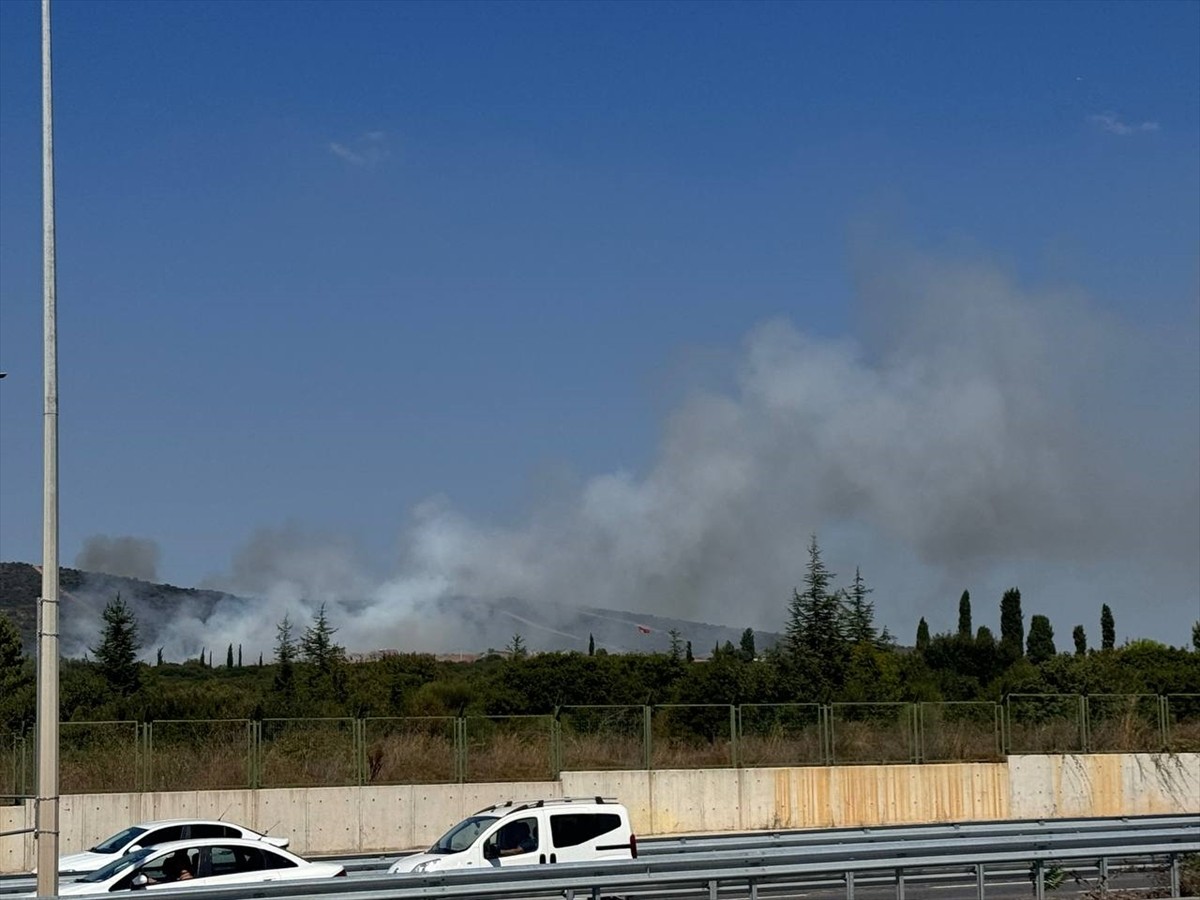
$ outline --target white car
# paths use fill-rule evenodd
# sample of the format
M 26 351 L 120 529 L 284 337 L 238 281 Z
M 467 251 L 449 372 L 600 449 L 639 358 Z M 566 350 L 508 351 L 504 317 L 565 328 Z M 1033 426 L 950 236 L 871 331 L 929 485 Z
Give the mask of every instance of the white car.
M 60 881 L 59 896 L 77 896 L 131 890 L 151 891 L 176 889 L 183 886 L 220 888 L 232 885 L 327 878 L 347 875 L 344 867 L 335 863 L 309 862 L 284 849 L 256 840 L 232 838 L 208 838 L 173 842 L 136 850 L 119 857 L 100 869 L 74 880 Z
M 439 839 L 428 851 L 401 858 L 388 869 L 390 874 L 415 873 L 453 869 L 549 864 L 582 861 L 627 860 L 637 857 L 636 837 L 632 833 L 627 809 L 615 800 L 592 796 L 588 798 L 560 798 L 521 802 L 510 801 L 483 809 L 459 823 Z
M 96 871 L 123 855 L 139 849 L 174 841 L 214 838 L 233 838 L 262 841 L 276 847 L 285 848 L 289 845 L 289 838 L 268 836 L 231 823 L 213 820 L 176 819 L 145 822 L 134 825 L 102 841 L 87 851 L 59 857 L 59 874 L 86 873 Z

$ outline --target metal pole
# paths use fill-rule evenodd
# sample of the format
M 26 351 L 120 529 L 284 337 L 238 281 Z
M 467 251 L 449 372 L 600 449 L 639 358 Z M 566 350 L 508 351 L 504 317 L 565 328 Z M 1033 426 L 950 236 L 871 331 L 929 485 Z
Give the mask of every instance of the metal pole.
M 59 599 L 58 524 L 58 404 L 56 334 L 56 283 L 50 20 L 50 0 L 42 0 L 43 195 L 44 307 L 44 479 L 42 595 L 38 603 L 38 674 L 37 685 L 38 787 L 36 801 L 37 895 L 50 898 L 58 894 L 59 820 L 59 694 L 58 605 Z

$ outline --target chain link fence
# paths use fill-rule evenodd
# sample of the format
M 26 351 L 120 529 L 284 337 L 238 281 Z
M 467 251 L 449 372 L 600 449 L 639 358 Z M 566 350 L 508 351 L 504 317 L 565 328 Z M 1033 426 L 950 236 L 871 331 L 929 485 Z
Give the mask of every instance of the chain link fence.
M 60 784 L 63 793 L 554 780 L 563 771 L 834 765 L 994 761 L 1008 754 L 1200 752 L 1200 694 L 1097 694 L 1011 694 L 1002 702 L 700 704 L 563 706 L 550 715 L 192 720 L 63 722 L 60 729 Z M 37 758 L 32 734 L 0 733 L 0 803 L 17 802 L 32 794 Z

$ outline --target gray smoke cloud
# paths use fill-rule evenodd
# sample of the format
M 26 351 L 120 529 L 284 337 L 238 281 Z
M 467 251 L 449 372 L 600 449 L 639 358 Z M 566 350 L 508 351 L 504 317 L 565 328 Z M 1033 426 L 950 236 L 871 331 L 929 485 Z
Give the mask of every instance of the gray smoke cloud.
M 82 550 L 76 555 L 75 567 L 86 571 L 156 582 L 161 553 L 158 544 L 153 540 L 128 536 L 111 536 L 99 534 L 86 538 Z
M 262 532 L 210 586 L 262 598 L 252 610 L 209 620 L 207 643 L 241 642 L 269 649 L 284 612 L 303 626 L 321 601 L 350 649 L 473 650 L 463 623 L 439 611 L 442 600 L 456 596 L 570 603 L 779 630 L 792 587 L 802 580 L 809 534 L 817 533 L 827 564 L 847 584 L 858 565 L 872 588 L 879 621 L 908 642 L 920 615 L 937 631 L 953 628 L 960 591 L 972 591 L 975 622 L 997 628 L 999 596 L 1010 585 L 1023 589 L 1025 614 L 1049 614 L 1061 650 L 1078 623 L 1096 640 L 1102 602 L 1115 610 L 1119 637 L 1148 637 L 1178 644 L 1200 611 L 1200 382 L 1195 321 L 1158 335 L 1102 311 L 1077 290 L 1027 287 L 992 264 L 931 260 L 911 253 L 861 268 L 858 287 L 862 326 L 856 340 L 815 337 L 794 320 L 765 321 L 744 338 L 731 366 L 730 389 L 695 391 L 670 414 L 650 470 L 600 474 L 537 506 L 525 520 L 505 526 L 472 521 L 440 497 L 413 508 L 401 530 L 394 574 L 369 577 L 353 546 L 294 528 Z M 180 620 L 178 639 L 194 624 Z

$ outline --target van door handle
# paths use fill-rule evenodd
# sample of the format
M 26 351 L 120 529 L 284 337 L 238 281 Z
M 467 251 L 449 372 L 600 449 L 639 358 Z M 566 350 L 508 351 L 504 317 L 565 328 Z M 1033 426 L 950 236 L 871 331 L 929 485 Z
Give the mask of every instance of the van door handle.
M 552 864 L 556 863 L 556 854 L 551 852 L 550 857 L 550 863 Z
M 546 855 L 544 854 L 540 854 L 539 857 L 539 863 L 541 864 L 545 864 L 546 862 Z

